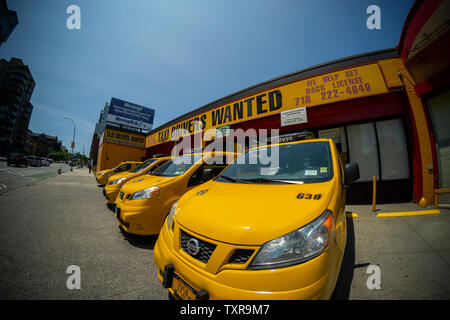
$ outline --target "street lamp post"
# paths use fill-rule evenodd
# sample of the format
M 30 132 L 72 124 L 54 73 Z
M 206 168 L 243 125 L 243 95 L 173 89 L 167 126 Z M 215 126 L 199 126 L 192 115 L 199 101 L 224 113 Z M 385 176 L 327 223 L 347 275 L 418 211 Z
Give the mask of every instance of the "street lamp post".
M 71 152 L 71 157 L 69 162 L 71 170 L 72 171 L 73 171 L 72 164 L 72 159 L 74 154 L 75 140 L 75 124 L 74 120 L 69 117 L 67 117 L 63 118 L 72 121 L 73 127 L 74 127 L 73 134 L 73 139 L 71 144 L 72 154 Z

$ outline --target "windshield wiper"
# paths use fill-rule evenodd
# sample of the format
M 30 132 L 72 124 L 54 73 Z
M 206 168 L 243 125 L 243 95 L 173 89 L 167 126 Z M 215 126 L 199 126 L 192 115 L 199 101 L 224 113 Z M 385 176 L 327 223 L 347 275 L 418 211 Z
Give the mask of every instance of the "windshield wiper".
M 245 179 L 243 180 L 248 181 L 255 182 L 276 183 L 295 184 L 303 184 L 303 181 L 293 181 L 287 180 L 271 179 L 260 177 L 259 178 Z
M 224 175 L 221 175 L 217 177 L 219 178 L 223 178 L 234 183 L 242 182 L 245 183 L 249 183 L 244 181 L 244 180 L 239 179 L 235 179 Z

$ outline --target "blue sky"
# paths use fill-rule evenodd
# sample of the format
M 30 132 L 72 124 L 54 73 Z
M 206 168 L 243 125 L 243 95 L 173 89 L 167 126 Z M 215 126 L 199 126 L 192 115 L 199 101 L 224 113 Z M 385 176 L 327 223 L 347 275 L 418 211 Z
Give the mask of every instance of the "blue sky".
M 31 99 L 34 107 L 29 127 L 32 131 L 57 136 L 69 149 L 73 131 L 72 123 L 63 117 L 71 117 L 76 123 L 76 151 L 89 153 L 94 127 L 104 104 L 114 97 L 156 109 L 154 128 L 180 115 L 227 95 L 255 84 L 278 76 L 325 62 L 353 55 L 397 46 L 405 19 L 414 1 L 318 0 L 275 1 L 247 0 L 191 0 L 187 1 L 119 0 L 7 0 L 8 8 L 17 12 L 19 23 L 5 44 L 0 47 L 0 58 L 19 57 L 28 65 L 36 82 L 36 86 Z M 81 30 L 70 30 L 66 28 L 67 6 L 77 4 L 81 10 Z M 366 7 L 375 4 L 381 8 L 381 30 L 368 30 Z

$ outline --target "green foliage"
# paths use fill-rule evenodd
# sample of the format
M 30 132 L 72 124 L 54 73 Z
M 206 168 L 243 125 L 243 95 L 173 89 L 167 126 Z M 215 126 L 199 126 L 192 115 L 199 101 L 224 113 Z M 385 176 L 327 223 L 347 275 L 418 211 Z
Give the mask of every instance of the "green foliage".
M 79 162 L 86 163 L 88 163 L 89 160 L 87 156 L 80 154 L 82 153 L 76 152 L 73 157 L 73 159 Z
M 47 156 L 55 161 L 67 161 L 69 158 L 69 154 L 66 150 L 66 152 L 60 151 L 51 151 Z

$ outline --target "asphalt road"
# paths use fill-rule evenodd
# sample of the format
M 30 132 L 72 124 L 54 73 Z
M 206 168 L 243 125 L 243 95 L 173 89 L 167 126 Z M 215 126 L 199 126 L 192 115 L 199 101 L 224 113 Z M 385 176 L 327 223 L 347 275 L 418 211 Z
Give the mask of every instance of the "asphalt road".
M 167 293 L 160 284 L 156 276 L 156 268 L 153 262 L 152 252 L 156 237 L 126 237 L 120 230 L 112 212 L 107 208 L 101 191 L 92 175 L 88 175 L 86 169 L 74 169 L 74 173 L 68 172 L 39 181 L 2 194 L 0 198 L 1 217 L 0 234 L 0 299 L 167 299 Z M 67 274 L 68 268 L 71 264 L 79 267 L 81 289 L 68 289 L 67 282 L 73 271 Z
M 63 166 L 66 172 L 61 175 L 55 174 L 56 168 L 28 168 L 33 174 L 27 176 L 17 175 L 13 178 L 11 173 L 0 172 L 0 177 L 12 188 L 0 194 L 0 299 L 138 299 L 167 300 L 167 293 L 157 278 L 157 269 L 153 261 L 153 247 L 157 238 L 125 235 L 120 230 L 113 214 L 106 206 L 105 199 L 92 174 L 88 174 L 87 169 L 74 169 L 73 173 Z M 339 299 L 450 299 L 450 210 L 441 208 L 441 215 L 386 219 L 378 219 L 368 206 L 348 206 L 347 210 L 358 213 L 360 218 L 348 219 L 348 239 L 344 260 L 334 298 Z M 69 266 L 78 266 L 80 271 L 80 289 L 69 289 L 67 283 L 74 273 Z M 418 209 L 416 204 L 377 206 L 385 211 Z M 377 266 L 380 273 L 379 284 L 369 280 Z M 368 283 L 376 285 L 369 288 Z M 46 170 L 38 174 L 38 170 Z
M 54 163 L 49 166 L 33 167 L 32 166 L 24 167 L 22 166 L 18 167 L 14 165 L 8 166 L 6 161 L 0 161 L 0 194 L 4 192 L 10 191 L 46 178 L 57 175 L 58 168 L 61 168 L 63 172 L 69 170 L 68 166 L 64 164 Z

